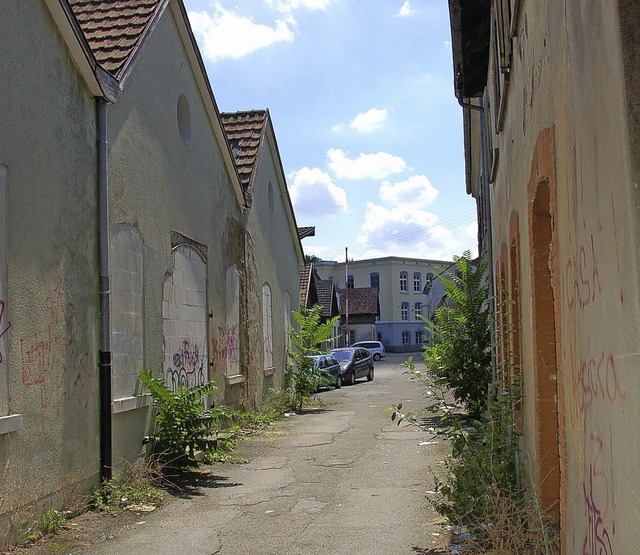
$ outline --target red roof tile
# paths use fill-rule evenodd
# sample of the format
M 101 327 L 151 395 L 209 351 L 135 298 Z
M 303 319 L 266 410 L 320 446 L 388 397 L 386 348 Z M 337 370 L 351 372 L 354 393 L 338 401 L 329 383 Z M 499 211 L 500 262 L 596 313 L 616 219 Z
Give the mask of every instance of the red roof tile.
M 348 292 L 349 306 L 349 314 L 374 315 L 379 314 L 378 287 L 363 287 L 361 288 L 349 288 Z M 341 304 L 340 310 L 343 315 L 346 311 L 346 290 L 340 290 Z
M 154 15 L 161 5 L 166 4 L 165 0 L 67 0 L 87 41 L 98 63 L 107 71 L 115 77 L 119 76 L 129 58 L 144 38 L 146 30 L 151 26 Z
M 233 156 L 246 196 L 251 196 L 253 182 L 260 150 L 267 123 L 268 113 L 265 109 L 231 113 L 220 113 L 224 129 L 232 151 Z M 245 199 L 250 203 L 250 198 Z

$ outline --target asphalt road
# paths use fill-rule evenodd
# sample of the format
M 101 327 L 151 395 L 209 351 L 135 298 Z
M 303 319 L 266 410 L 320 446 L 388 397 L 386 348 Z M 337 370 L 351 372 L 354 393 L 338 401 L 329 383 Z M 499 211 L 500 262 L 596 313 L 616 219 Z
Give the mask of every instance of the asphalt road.
M 120 531 L 78 553 L 97 555 L 139 555 L 178 554 L 201 555 L 334 555 L 375 554 L 411 555 L 433 553 L 430 549 L 440 542 L 445 532 L 438 524 L 443 521 L 428 504 L 429 491 L 433 486 L 432 471 L 443 457 L 447 446 L 432 441 L 428 435 L 414 429 L 398 427 L 390 421 L 386 408 L 399 401 L 413 407 L 421 406 L 422 388 L 408 379 L 400 366 L 406 356 L 389 355 L 375 366 L 375 380 L 359 379 L 355 385 L 318 393 L 323 408 L 289 416 L 274 424 L 266 431 L 241 443 L 237 452 L 251 460 L 248 464 L 218 464 L 208 468 L 214 475 L 205 480 L 197 493 L 173 500 L 157 511 L 143 515 Z

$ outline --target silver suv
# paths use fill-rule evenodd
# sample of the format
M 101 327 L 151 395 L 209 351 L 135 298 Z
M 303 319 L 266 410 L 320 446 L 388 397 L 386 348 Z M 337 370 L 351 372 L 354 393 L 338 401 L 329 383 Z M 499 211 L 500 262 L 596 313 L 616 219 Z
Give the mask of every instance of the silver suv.
M 372 354 L 374 361 L 379 361 L 382 357 L 386 356 L 384 345 L 379 341 L 359 341 L 350 346 L 354 347 L 365 348 Z

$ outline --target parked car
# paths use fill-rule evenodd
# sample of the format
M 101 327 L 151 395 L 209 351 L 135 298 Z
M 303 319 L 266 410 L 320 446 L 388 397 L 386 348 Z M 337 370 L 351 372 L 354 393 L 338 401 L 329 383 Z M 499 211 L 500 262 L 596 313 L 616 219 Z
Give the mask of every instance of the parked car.
M 319 387 L 331 385 L 337 389 L 341 388 L 343 381 L 342 369 L 338 360 L 331 354 L 320 354 L 310 356 L 314 361 L 314 368 L 322 377 L 318 386 Z
M 381 358 L 386 356 L 385 348 L 381 341 L 361 341 L 352 344 L 351 347 L 359 347 L 367 349 L 372 355 L 374 361 L 379 361 Z
M 368 350 L 358 347 L 346 347 L 344 348 L 334 349 L 330 352 L 340 363 L 344 382 L 351 385 L 355 383 L 356 379 L 366 376 L 368 381 L 374 380 L 374 369 L 373 356 Z

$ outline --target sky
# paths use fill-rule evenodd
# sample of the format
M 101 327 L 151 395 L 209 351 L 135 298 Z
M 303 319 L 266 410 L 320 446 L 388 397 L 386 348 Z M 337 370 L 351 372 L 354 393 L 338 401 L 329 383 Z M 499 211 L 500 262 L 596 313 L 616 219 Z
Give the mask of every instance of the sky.
M 477 254 L 476 203 L 465 191 L 462 111 L 454 95 L 448 2 L 444 0 L 185 0 L 190 22 L 199 45 L 219 109 L 223 112 L 268 109 L 273 123 L 279 151 L 298 226 L 315 226 L 315 237 L 302 239 L 303 252 L 328 260 L 344 261 L 346 248 L 350 261 L 389 256 L 449 260 L 467 250 Z

